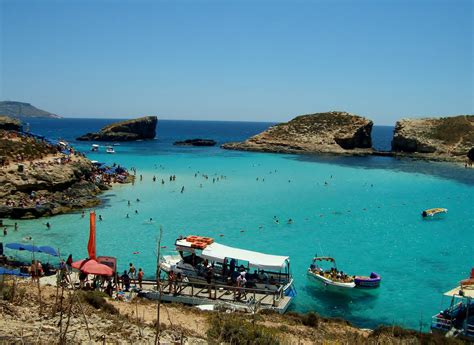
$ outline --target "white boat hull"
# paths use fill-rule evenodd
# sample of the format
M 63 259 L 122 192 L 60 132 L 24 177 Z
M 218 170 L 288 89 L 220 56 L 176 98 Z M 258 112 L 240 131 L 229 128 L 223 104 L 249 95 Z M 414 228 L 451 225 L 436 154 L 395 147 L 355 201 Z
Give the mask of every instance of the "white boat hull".
M 352 291 L 356 286 L 357 285 L 353 282 L 338 282 L 334 281 L 315 273 L 308 271 L 308 276 L 310 280 L 311 281 L 328 290 L 337 291 Z

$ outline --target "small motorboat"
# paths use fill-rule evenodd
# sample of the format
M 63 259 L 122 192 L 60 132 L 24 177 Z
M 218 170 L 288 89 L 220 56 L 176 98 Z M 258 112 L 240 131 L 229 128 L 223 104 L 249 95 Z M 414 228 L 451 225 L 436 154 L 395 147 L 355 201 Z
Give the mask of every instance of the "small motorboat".
M 115 152 L 114 148 L 111 146 L 107 146 L 106 149 L 106 153 L 110 154 L 114 154 Z
M 352 289 L 356 287 L 354 280 L 354 278 L 337 269 L 336 263 L 334 258 L 330 257 L 321 257 L 315 256 L 307 272 L 308 276 L 311 280 L 316 282 L 329 289 L 342 291 Z M 325 263 L 330 265 L 329 269 L 325 269 L 323 266 Z
M 99 149 L 99 145 L 95 144 L 92 144 L 91 149 L 92 152 L 97 152 Z
M 371 272 L 370 276 L 355 276 L 354 280 L 356 287 L 361 288 L 377 288 L 380 286 L 381 280 L 381 276 L 374 272 Z
M 339 291 L 348 291 L 355 288 L 361 289 L 378 288 L 381 282 L 381 276 L 373 272 L 368 276 L 353 276 L 349 275 L 344 272 L 337 269 L 335 258 L 329 257 L 320 257 L 316 256 L 308 269 L 308 276 L 311 280 L 319 283 L 327 289 Z M 327 269 L 323 268 L 324 263 L 329 263 L 330 267 Z
M 423 211 L 422 213 L 422 217 L 424 218 L 428 218 L 429 219 L 428 217 L 432 218 L 436 216 L 441 216 L 448 213 L 448 209 L 444 208 L 431 208 L 433 209 L 428 209 Z

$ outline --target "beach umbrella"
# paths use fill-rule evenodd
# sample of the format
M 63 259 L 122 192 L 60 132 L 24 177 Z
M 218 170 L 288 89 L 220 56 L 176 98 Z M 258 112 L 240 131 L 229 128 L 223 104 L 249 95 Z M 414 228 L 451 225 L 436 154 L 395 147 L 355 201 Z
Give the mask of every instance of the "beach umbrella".
M 52 247 L 48 246 L 40 246 L 39 248 L 40 252 L 45 253 L 49 255 L 56 256 L 56 257 L 60 255 L 59 254 L 57 250 Z
M 40 252 L 40 249 L 36 246 L 28 244 L 13 243 L 9 243 L 4 246 L 10 249 L 16 250 L 20 250 L 20 251 L 24 250 L 32 252 Z
M 72 263 L 72 267 L 81 271 L 87 274 L 100 275 L 111 276 L 113 275 L 113 271 L 109 266 L 102 264 L 98 262 L 94 259 L 84 259 L 86 260 L 81 260 Z
M 10 270 L 3 267 L 0 267 L 0 275 L 12 275 L 24 277 L 29 275 L 27 274 L 21 273 L 19 269 L 16 269 Z

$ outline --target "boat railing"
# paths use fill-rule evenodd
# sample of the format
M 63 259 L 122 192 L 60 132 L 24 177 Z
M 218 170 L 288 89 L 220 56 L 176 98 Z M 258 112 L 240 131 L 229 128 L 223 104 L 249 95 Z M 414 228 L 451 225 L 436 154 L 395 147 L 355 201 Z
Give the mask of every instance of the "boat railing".
M 196 282 L 177 282 L 175 281 L 171 282 L 167 279 L 160 280 L 162 293 L 167 294 L 180 295 L 192 297 L 198 297 L 202 293 L 207 292 L 211 299 L 220 299 L 224 296 L 231 296 L 231 301 L 238 301 L 240 297 L 244 296 L 253 298 L 254 303 L 259 304 L 262 300 L 268 296 L 272 296 L 272 304 L 277 307 L 284 296 L 284 285 L 280 286 L 277 290 L 253 288 L 232 286 L 212 283 L 211 284 Z M 157 290 L 156 285 L 154 285 L 154 289 Z M 171 283 L 173 286 L 169 287 Z
M 474 324 L 467 324 L 466 327 L 465 331 L 465 335 L 470 337 L 474 337 Z
M 447 331 L 451 329 L 453 324 L 453 321 L 439 316 L 439 314 L 432 317 L 431 328 L 440 330 Z

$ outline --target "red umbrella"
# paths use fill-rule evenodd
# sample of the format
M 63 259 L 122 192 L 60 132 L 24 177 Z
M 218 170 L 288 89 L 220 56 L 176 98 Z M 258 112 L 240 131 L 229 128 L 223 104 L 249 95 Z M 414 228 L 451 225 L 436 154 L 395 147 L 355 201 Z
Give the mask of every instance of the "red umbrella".
M 113 275 L 113 271 L 109 266 L 102 264 L 98 262 L 94 259 L 86 259 L 84 260 L 80 260 L 76 262 L 72 263 L 72 267 L 77 269 L 87 274 L 100 275 L 111 276 Z

